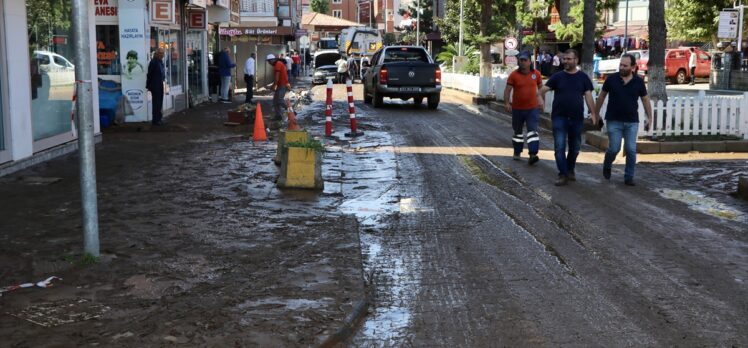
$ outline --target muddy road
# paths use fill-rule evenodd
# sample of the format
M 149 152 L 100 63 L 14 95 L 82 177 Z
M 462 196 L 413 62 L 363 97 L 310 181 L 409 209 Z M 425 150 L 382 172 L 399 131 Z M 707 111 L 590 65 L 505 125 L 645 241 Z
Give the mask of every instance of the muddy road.
M 368 210 L 358 213 L 365 270 L 377 291 L 372 311 L 350 344 L 355 346 L 733 346 L 748 345 L 748 208 L 728 193 L 735 175 L 748 169 L 745 154 L 720 155 L 721 162 L 709 161 L 697 154 L 639 157 L 636 187 L 623 186 L 623 159 L 619 157 L 609 182 L 601 174 L 602 153 L 585 145 L 577 167 L 577 181 L 564 188 L 553 186 L 556 175 L 551 134 L 545 129 L 541 135 L 540 163 L 528 167 L 525 151 L 523 161 L 512 161 L 510 117 L 475 105 L 461 93 L 449 92 L 442 95 L 442 103 L 436 112 L 398 100 L 387 102 L 380 110 L 358 102 L 359 124 L 375 124 L 387 132 L 387 137 L 366 134 L 369 144 L 348 155 L 347 163 L 358 163 L 357 158 L 377 158 L 387 165 L 374 176 L 360 175 L 358 185 L 379 188 L 368 192 Z M 733 168 L 715 182 L 713 167 Z M 388 175 L 395 179 L 386 185 L 375 184 Z M 342 86 L 336 86 L 336 95 L 342 96 Z M 316 87 L 317 95 L 324 95 L 322 87 Z

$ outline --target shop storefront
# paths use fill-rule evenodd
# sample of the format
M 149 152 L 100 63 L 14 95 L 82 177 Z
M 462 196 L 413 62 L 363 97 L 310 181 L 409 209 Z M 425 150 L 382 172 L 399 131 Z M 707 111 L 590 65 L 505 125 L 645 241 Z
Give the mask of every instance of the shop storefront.
M 220 42 L 221 47 L 229 47 L 233 53 L 233 58 L 237 65 L 235 82 L 238 88 L 246 88 L 243 78 L 244 70 L 244 63 L 251 53 L 255 53 L 257 58 L 256 77 L 255 83 L 259 86 L 271 83 L 273 78 L 272 66 L 266 64 L 263 57 L 271 53 L 277 56 L 282 53 L 288 53 L 286 42 L 293 37 L 293 30 L 289 27 L 254 28 L 242 27 L 234 28 L 219 28 Z
M 18 1 L 0 0 L 0 176 L 24 167 L 74 150 L 77 136 L 71 109 L 75 86 L 75 71 L 78 63 L 75 59 L 72 37 L 72 13 L 71 0 L 63 0 L 52 2 L 37 0 Z M 94 99 L 94 132 L 99 133 L 97 87 L 94 83 L 93 89 Z M 95 45 L 91 45 L 91 70 L 96 71 Z M 89 33 L 94 34 L 94 12 L 89 13 Z
M 207 54 L 207 15 L 205 9 L 197 7 L 191 7 L 187 9 L 186 22 L 187 33 L 185 46 L 186 50 L 186 55 L 187 81 L 190 105 L 198 104 L 207 100 L 208 96 L 208 90 L 207 71 L 208 67 Z

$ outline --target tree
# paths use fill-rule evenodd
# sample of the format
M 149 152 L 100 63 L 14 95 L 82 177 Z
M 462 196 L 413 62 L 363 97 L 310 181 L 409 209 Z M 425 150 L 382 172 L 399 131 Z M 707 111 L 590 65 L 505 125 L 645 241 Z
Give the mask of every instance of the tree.
M 479 51 L 473 46 L 465 46 L 463 54 L 468 58 L 468 62 L 465 68 L 465 72 L 474 74 L 479 72 Z M 445 46 L 443 51 L 436 56 L 436 61 L 443 63 L 445 67 L 450 68 L 452 67 L 453 58 L 459 55 L 458 49 L 455 44 L 450 43 Z
M 444 17 L 435 19 L 443 40 L 448 43 L 457 43 L 459 40 L 460 4 L 460 0 L 449 0 L 446 4 Z M 479 34 L 478 26 L 467 24 L 470 18 L 479 18 L 479 10 L 476 4 L 475 0 L 464 0 L 464 10 L 463 17 L 466 22 L 463 28 L 464 38 L 465 43 L 471 42 L 471 39 Z
M 711 1 L 695 0 L 669 0 L 666 11 L 666 18 L 670 39 L 677 39 L 691 41 L 710 41 L 716 45 L 718 41 L 717 35 L 719 13 L 721 9 L 732 7 L 734 2 L 733 0 L 715 0 Z
M 404 32 L 401 40 L 415 45 L 421 38 L 416 39 L 415 36 L 417 31 L 416 24 L 416 20 L 420 21 L 420 33 L 422 36 L 429 32 L 433 26 L 433 11 L 432 6 L 433 2 L 428 0 L 417 0 L 411 4 L 406 8 L 399 9 L 398 12 L 401 16 L 406 16 L 412 20 L 412 25 L 399 28 L 398 29 Z M 420 17 L 417 13 L 419 2 L 421 11 Z
M 667 29 L 665 21 L 665 9 L 664 0 L 650 0 L 649 5 L 649 12 L 648 27 L 650 40 L 649 47 L 649 55 L 648 68 L 649 80 L 648 93 L 653 100 L 659 100 L 666 101 L 667 97 L 665 85 L 665 75 L 664 70 Z
M 550 14 L 549 9 L 553 3 L 553 0 L 537 0 L 533 1 L 519 0 L 515 2 L 516 19 L 519 25 L 517 31 L 521 33 L 524 28 L 532 29 L 533 34 L 526 35 L 522 36 L 521 41 L 523 44 L 532 46 L 536 49 L 542 45 L 545 41 L 547 32 L 539 30 L 539 24 L 550 22 Z
M 581 69 L 590 76 L 593 76 L 593 58 L 595 42 L 595 31 L 598 17 L 596 11 L 596 1 L 584 1 L 583 28 L 583 41 L 581 59 Z
M 318 13 L 329 14 L 330 12 L 329 0 L 311 0 L 311 3 L 310 3 L 312 11 Z
M 35 50 L 39 49 L 48 50 L 51 42 L 52 36 L 59 31 L 67 32 L 71 25 L 70 16 L 72 9 L 70 0 L 26 0 L 27 20 L 27 32 L 30 50 Z
M 559 23 L 552 26 L 557 38 L 567 41 L 573 46 L 582 43 L 584 30 L 584 21 L 571 21 L 567 24 Z M 595 3 L 595 9 L 594 13 L 596 14 L 595 23 L 599 23 L 605 11 L 609 9 L 613 9 L 618 6 L 619 0 L 600 0 Z M 583 18 L 585 14 L 585 2 L 580 0 L 572 0 L 572 6 L 569 14 L 571 18 Z M 595 33 L 598 38 L 603 31 L 595 28 Z

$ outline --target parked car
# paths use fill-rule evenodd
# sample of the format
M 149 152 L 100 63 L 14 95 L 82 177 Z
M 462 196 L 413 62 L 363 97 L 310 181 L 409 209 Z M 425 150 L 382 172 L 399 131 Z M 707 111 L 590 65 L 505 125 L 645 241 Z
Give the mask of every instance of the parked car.
M 379 49 L 373 56 L 370 63 L 364 63 L 368 68 L 363 78 L 365 103 L 373 103 L 373 107 L 382 107 L 384 97 L 395 98 L 406 100 L 413 98 L 415 104 L 420 105 L 426 97 L 429 109 L 436 109 L 440 101 L 441 83 L 441 70 L 424 48 L 417 46 L 390 46 Z
M 666 50 L 665 69 L 665 74 L 668 79 L 675 83 L 680 84 L 688 83 L 692 77 L 688 65 L 691 53 L 688 47 L 678 47 L 680 48 Z M 698 78 L 707 78 L 710 76 L 711 64 L 711 57 L 708 53 L 695 47 L 695 53 L 697 56 L 695 75 Z
M 314 69 L 312 76 L 312 84 L 322 84 L 326 83 L 328 77 L 332 77 L 334 83 L 337 82 L 337 67 L 334 63 L 341 58 L 338 50 L 325 50 L 315 52 L 313 59 L 312 65 Z

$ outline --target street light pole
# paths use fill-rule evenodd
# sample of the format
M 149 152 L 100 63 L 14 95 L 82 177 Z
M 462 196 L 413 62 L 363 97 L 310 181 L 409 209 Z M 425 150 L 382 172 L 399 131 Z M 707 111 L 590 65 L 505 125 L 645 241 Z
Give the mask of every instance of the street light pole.
M 99 229 L 96 182 L 94 136 L 94 127 L 92 101 L 92 92 L 89 23 L 88 0 L 72 0 L 72 23 L 74 45 L 76 92 L 76 118 L 78 130 L 78 137 L 82 215 L 82 221 L 84 236 L 84 253 L 96 257 L 100 257 Z
M 460 10 L 459 41 L 459 50 L 458 48 L 459 54 L 457 55 L 462 56 L 463 54 L 463 25 L 464 17 L 463 19 L 464 11 L 464 0 L 460 0 Z
M 622 45 L 623 49 L 623 53 L 626 53 L 628 48 L 628 28 L 629 8 L 629 0 L 626 0 L 626 10 L 625 19 L 624 40 L 624 44 Z

